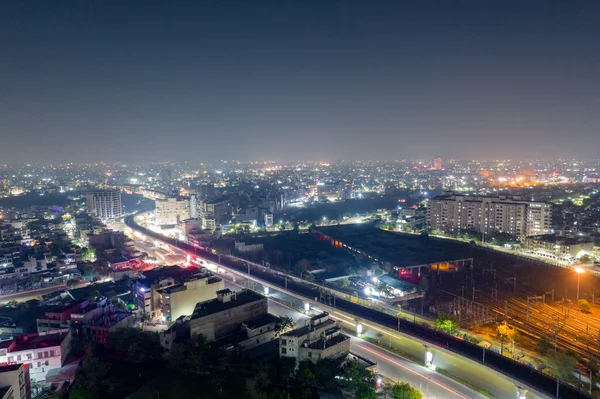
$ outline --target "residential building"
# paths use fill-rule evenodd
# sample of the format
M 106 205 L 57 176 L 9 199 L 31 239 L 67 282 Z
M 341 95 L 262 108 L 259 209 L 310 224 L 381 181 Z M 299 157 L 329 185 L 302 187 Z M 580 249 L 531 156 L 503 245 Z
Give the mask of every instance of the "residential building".
M 273 214 L 271 213 L 265 213 L 264 217 L 265 221 L 265 226 L 268 227 L 272 227 L 273 225 Z
M 239 330 L 241 324 L 245 321 L 250 320 L 266 315 L 268 311 L 267 298 L 263 296 L 248 290 L 238 292 L 234 292 L 228 289 L 225 289 L 217 292 L 217 298 L 209 301 L 198 303 L 195 308 L 190 320 L 190 331 L 192 336 L 198 335 L 202 335 L 209 341 L 234 333 Z
M 191 315 L 194 311 L 195 307 L 197 303 L 207 301 L 215 298 L 217 292 L 224 289 L 224 281 L 218 277 L 212 276 L 201 278 L 195 277 L 183 282 L 171 285 L 165 288 L 161 288 L 156 291 L 159 297 L 161 314 L 157 316 L 164 317 L 166 321 L 173 321 L 182 316 Z
M 76 312 L 80 311 L 89 301 L 81 301 L 67 305 L 58 307 L 57 307 L 45 313 L 45 316 L 37 319 L 37 333 L 62 332 L 66 332 L 70 330 L 71 326 L 71 315 Z
M 67 356 L 71 348 L 71 332 L 59 332 L 61 333 L 42 334 L 38 333 L 19 336 L 11 340 L 0 342 L 0 363 L 25 363 L 29 369 L 31 381 L 36 382 L 44 381 L 48 371 L 62 367 Z
M 487 235 L 499 232 L 513 235 L 522 238 L 534 235 L 547 234 L 551 232 L 551 216 L 552 206 L 548 203 L 536 201 L 530 201 L 515 197 L 502 196 L 496 197 L 468 196 L 462 195 L 448 194 L 431 198 L 428 202 L 427 224 L 429 229 L 450 233 L 458 233 L 462 231 L 476 231 Z
M 159 199 L 155 199 L 155 209 L 154 211 L 155 221 L 158 226 L 173 226 L 177 225 L 182 221 L 190 218 L 190 201 L 180 197 L 175 198 Z
M 110 220 L 122 216 L 122 207 L 121 192 L 117 190 L 100 190 L 86 193 L 86 202 L 88 213 L 97 217 L 103 220 Z
M 14 364 L 9 364 L 0 366 L 0 399 L 31 399 L 31 389 L 29 368 L 24 363 L 18 363 Z
M 202 225 L 204 229 L 213 230 L 217 227 L 230 222 L 232 215 L 232 207 L 230 198 L 224 197 L 211 200 L 206 199 L 199 202 L 198 216 L 202 221 Z
M 549 234 L 547 235 L 531 236 L 526 238 L 523 243 L 524 248 L 527 252 L 553 260 L 566 263 L 575 263 L 576 259 L 580 258 L 584 255 L 593 256 L 594 243 L 592 239 L 587 237 L 568 237 Z
M 150 315 L 151 318 L 162 317 L 161 296 L 159 290 L 196 279 L 201 279 L 211 277 L 210 273 L 203 269 L 192 267 L 183 268 L 176 266 L 171 267 L 165 267 L 158 269 L 145 271 L 138 274 L 138 279 L 133 283 L 134 287 L 134 302 L 137 308 L 141 309 L 144 313 Z
M 122 328 L 133 327 L 136 323 L 136 319 L 131 313 L 125 312 L 108 312 L 100 315 L 94 319 L 86 322 L 83 325 L 83 329 L 85 338 L 98 343 L 106 345 L 108 336 L 112 332 Z
M 295 358 L 298 363 L 307 360 L 315 362 L 324 358 L 337 358 L 345 356 L 350 352 L 350 340 L 348 336 L 342 334 L 340 329 L 334 320 L 330 318 L 328 312 L 324 312 L 311 318 L 306 325 L 281 335 L 280 340 L 280 357 L 290 357 Z

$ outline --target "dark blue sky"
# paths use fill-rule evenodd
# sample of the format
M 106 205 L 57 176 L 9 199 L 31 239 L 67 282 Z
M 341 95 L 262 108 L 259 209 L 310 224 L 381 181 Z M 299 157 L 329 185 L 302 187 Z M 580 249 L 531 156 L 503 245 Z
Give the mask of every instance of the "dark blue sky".
M 437 156 L 467 158 L 546 156 L 579 156 L 597 159 L 600 135 L 600 1 L 590 1 L 324 1 L 92 1 L 0 1 L 0 163 L 120 160 L 127 161 L 173 160 L 208 161 L 223 159 L 394 159 Z

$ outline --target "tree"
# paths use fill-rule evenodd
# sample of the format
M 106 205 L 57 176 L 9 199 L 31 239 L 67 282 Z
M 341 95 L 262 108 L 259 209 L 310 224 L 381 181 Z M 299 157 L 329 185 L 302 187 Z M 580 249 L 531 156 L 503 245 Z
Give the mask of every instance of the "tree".
M 571 372 L 575 369 L 576 363 L 576 359 L 573 357 L 561 352 L 551 352 L 548 356 L 548 364 L 550 368 L 555 376 L 562 380 L 569 380 L 572 376 Z
M 68 279 L 66 283 L 67 288 L 72 289 L 77 287 L 78 281 L 74 279 Z
M 85 248 L 82 254 L 82 260 L 89 262 L 95 262 L 96 260 L 96 252 L 95 248 L 91 247 L 87 247 L 89 248 Z
M 356 390 L 367 383 L 365 381 L 371 377 L 371 372 L 367 370 L 357 362 L 353 362 L 346 366 L 344 373 L 344 377 L 346 378 L 347 384 L 352 390 Z
M 585 313 L 589 313 L 591 309 L 591 305 L 590 304 L 587 300 L 583 299 L 579 299 L 576 306 L 578 310 Z
M 404 382 L 402 383 L 398 383 L 393 385 L 391 389 L 392 393 L 394 399 L 422 399 L 422 395 L 420 391 L 413 387 L 409 384 Z
M 591 263 L 593 262 L 593 258 L 589 255 L 587 254 L 585 254 L 579 258 L 579 262 L 584 264 Z
M 448 334 L 455 335 L 458 333 L 458 322 L 453 316 L 445 314 L 440 314 L 435 321 L 435 328 Z
M 552 344 L 550 340 L 546 337 L 542 337 L 537 343 L 536 346 L 536 351 L 540 354 L 545 356 L 552 347 Z
M 385 337 L 383 336 L 385 335 L 381 332 L 379 330 L 376 334 L 378 343 L 379 346 L 381 342 L 381 338 Z
M 378 398 L 377 394 L 373 388 L 365 384 L 366 385 L 361 385 L 355 392 L 355 398 L 358 399 L 376 399 Z
M 162 357 L 162 348 L 160 344 L 158 333 L 143 331 L 137 328 L 122 328 L 110 333 L 108 340 L 109 346 L 116 350 L 127 353 L 129 358 L 132 362 L 139 363 L 149 359 L 154 359 Z
M 275 330 L 278 334 L 282 334 L 280 333 L 284 332 L 289 329 L 293 329 L 296 325 L 295 321 L 289 316 L 285 315 L 280 317 L 280 321 L 277 324 Z
M 515 338 L 516 330 L 508 326 L 508 325 L 505 321 L 497 327 L 497 334 L 501 339 L 501 355 L 503 355 L 504 347 L 504 341 L 507 340 L 512 340 Z
M 100 390 L 101 384 L 108 373 L 108 366 L 97 357 L 95 351 L 95 347 L 89 343 L 86 347 L 84 356 L 80 367 L 77 373 L 77 377 L 69 393 L 69 399 L 98 399 L 101 397 Z

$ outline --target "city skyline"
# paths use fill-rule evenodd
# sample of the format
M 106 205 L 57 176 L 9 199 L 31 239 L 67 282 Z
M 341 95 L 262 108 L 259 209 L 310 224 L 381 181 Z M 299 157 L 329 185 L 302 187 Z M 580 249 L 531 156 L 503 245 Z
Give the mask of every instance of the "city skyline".
M 468 2 L 430 7 L 424 4 L 341 2 L 195 4 L 91 2 L 85 4 L 48 2 L 43 4 L 5 3 L 0 6 L 0 35 L 7 38 L 0 45 L 4 60 L 0 72 L 6 79 L 0 98 L 1 163 L 21 162 L 25 153 L 31 162 L 126 162 L 181 161 L 215 162 L 221 159 L 272 159 L 279 162 L 298 158 L 328 161 L 339 159 L 472 158 L 578 157 L 592 159 L 600 142 L 596 70 L 600 57 L 590 49 L 599 47 L 600 27 L 596 23 L 600 8 L 596 3 L 507 2 L 499 4 Z

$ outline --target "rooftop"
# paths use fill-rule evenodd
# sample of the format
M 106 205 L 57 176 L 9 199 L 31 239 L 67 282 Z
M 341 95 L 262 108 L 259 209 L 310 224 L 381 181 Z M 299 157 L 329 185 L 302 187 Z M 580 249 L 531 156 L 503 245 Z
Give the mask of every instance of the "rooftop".
M 367 224 L 350 224 L 346 225 L 320 227 L 315 230 L 339 241 L 344 244 L 369 256 L 380 262 L 389 262 L 395 266 L 403 267 L 437 263 L 475 257 L 476 248 L 466 243 L 423 236 L 385 231 Z
M 230 309 L 248 304 L 254 302 L 267 299 L 265 297 L 251 291 L 245 290 L 246 291 L 237 292 L 234 297 L 232 297 L 230 301 L 225 302 L 221 302 L 218 298 L 204 302 L 201 302 L 197 304 L 191 317 L 192 320 L 203 317 Z M 232 292 L 228 289 L 217 291 L 217 295 L 230 293 Z
M 570 237 L 551 234 L 545 234 L 547 235 L 542 235 L 526 237 L 529 239 L 551 243 L 563 245 L 573 245 L 589 243 L 593 243 L 593 239 L 589 237 Z
M 306 335 L 313 330 L 312 325 L 309 323 L 304 326 L 295 329 L 284 334 L 284 336 L 301 337 Z M 336 323 L 333 319 L 329 319 L 315 326 L 314 325 L 314 329 L 318 329 L 329 328 L 334 327 Z
M 60 333 L 41 335 L 36 333 L 32 334 L 24 335 L 19 336 L 12 340 L 0 342 L 0 348 L 6 348 L 10 352 L 14 352 L 34 349 L 51 347 L 60 346 L 64 339 L 67 333 Z M 12 349 L 9 348 L 14 345 Z
M 266 314 L 261 316 L 244 322 L 244 323 L 247 327 L 251 329 L 255 329 L 272 323 L 276 323 L 280 321 L 280 318 L 269 313 Z
M 320 339 L 316 341 L 311 342 L 308 346 L 310 349 L 320 349 L 322 350 L 331 347 L 347 340 L 351 338 L 345 335 L 340 334 L 328 339 Z
M 0 366 L 0 373 L 9 372 L 17 370 L 23 365 L 19 363 L 20 364 L 10 364 L 2 366 Z

